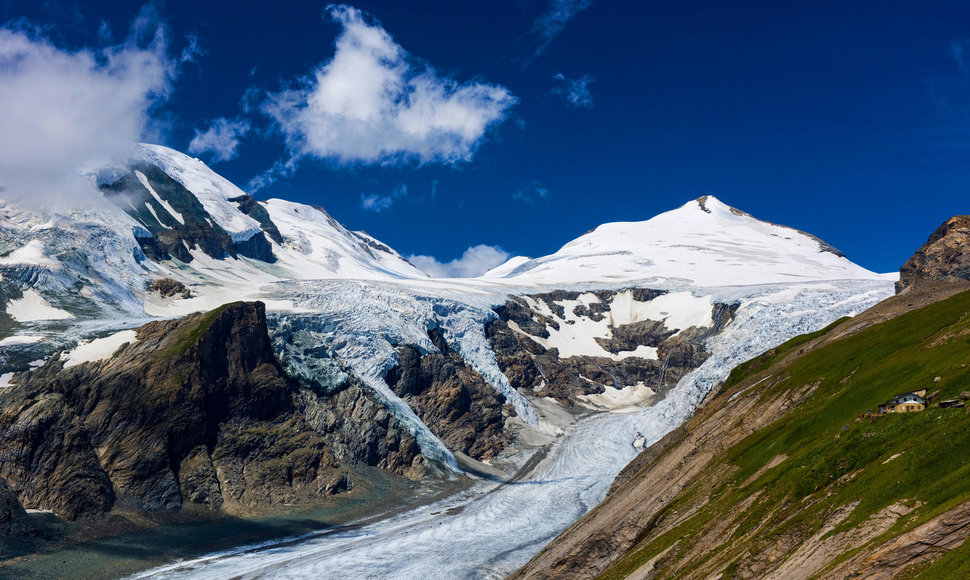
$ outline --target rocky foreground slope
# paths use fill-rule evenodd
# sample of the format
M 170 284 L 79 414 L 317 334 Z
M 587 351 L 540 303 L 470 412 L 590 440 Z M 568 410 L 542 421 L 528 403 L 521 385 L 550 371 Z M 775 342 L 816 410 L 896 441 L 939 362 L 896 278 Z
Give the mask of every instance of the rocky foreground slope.
M 616 578 L 887 578 L 900 576 L 966 577 L 970 530 L 970 473 L 963 451 L 970 442 L 970 415 L 962 408 L 940 408 L 935 404 L 945 400 L 966 401 L 970 395 L 970 277 L 961 267 L 966 255 L 952 252 L 963 245 L 960 217 L 948 221 L 904 268 L 906 290 L 854 318 L 840 321 L 819 332 L 800 336 L 736 368 L 724 386 L 686 423 L 643 452 L 617 478 L 603 502 L 573 525 L 515 574 L 514 578 L 591 577 Z M 872 416 L 878 405 L 899 393 L 926 389 L 930 408 L 917 414 Z

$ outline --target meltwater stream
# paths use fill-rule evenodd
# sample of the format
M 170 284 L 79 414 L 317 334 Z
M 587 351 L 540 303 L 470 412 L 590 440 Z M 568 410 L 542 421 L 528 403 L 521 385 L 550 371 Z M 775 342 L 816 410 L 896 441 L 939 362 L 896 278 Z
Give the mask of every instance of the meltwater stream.
M 632 444 L 639 431 L 651 444 L 684 421 L 716 384 L 724 379 L 732 367 L 794 336 L 817 329 L 842 316 L 853 315 L 892 294 L 891 282 L 856 282 L 747 289 L 741 294 L 729 297 L 741 303 L 730 326 L 712 346 L 710 358 L 684 378 L 654 407 L 626 412 L 599 413 L 585 417 L 568 427 L 544 458 L 524 480 L 502 485 L 484 482 L 445 500 L 375 523 L 284 543 L 219 553 L 150 570 L 137 578 L 422 578 L 502 578 L 524 564 L 548 542 L 603 499 L 616 474 L 637 454 Z

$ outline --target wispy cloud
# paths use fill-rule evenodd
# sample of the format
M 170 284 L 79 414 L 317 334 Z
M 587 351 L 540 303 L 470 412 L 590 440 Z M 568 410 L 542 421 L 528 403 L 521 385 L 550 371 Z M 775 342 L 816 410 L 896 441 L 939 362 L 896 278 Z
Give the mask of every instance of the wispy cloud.
M 374 211 L 379 213 L 390 208 L 399 199 L 407 196 L 408 190 L 407 185 L 401 185 L 389 194 L 384 195 L 374 194 L 365 195 L 361 193 L 361 207 L 364 209 Z
M 548 189 L 538 180 L 533 180 L 513 193 L 511 197 L 517 201 L 529 203 L 536 203 L 548 199 L 550 194 Z
M 188 152 L 194 155 L 209 153 L 214 161 L 227 161 L 237 156 L 237 148 L 241 140 L 251 129 L 251 123 L 244 119 L 234 119 L 218 118 L 213 120 L 205 131 L 196 130 L 195 135 L 188 147 Z
M 533 60 L 542 54 L 559 34 L 564 30 L 568 22 L 574 18 L 576 14 L 589 8 L 592 4 L 592 0 L 550 0 L 549 9 L 535 20 L 529 35 L 533 40 L 534 47 L 531 56 L 526 62 Z
M 89 184 L 78 176 L 81 169 L 96 168 L 126 155 L 134 143 L 154 131 L 152 111 L 170 95 L 177 70 L 177 60 L 168 57 L 166 31 L 150 10 L 142 10 L 124 43 L 99 49 L 61 49 L 36 29 L 24 26 L 0 28 L 0 157 L 0 183 L 13 195 L 26 199 L 54 200 L 79 200 L 78 191 L 93 192 Z
M 578 108 L 593 108 L 593 101 L 590 89 L 590 85 L 595 81 L 595 77 L 587 74 L 577 79 L 572 79 L 559 72 L 553 78 L 564 84 L 553 89 L 553 94 L 561 95 L 569 107 Z
M 260 108 L 281 132 L 294 159 L 305 157 L 327 159 L 340 164 L 361 164 L 452 163 L 470 160 L 491 127 L 501 123 L 517 100 L 505 87 L 479 82 L 460 82 L 440 75 L 429 65 L 416 61 L 378 24 L 353 7 L 340 5 L 328 7 L 327 16 L 342 26 L 333 58 L 288 89 L 267 95 Z
M 179 59 L 181 63 L 196 63 L 198 58 L 206 54 L 207 50 L 201 45 L 198 34 L 194 33 L 191 33 L 186 36 L 186 41 L 187 43 L 180 55 Z
M 509 253 L 496 246 L 481 244 L 468 248 L 460 258 L 442 263 L 432 256 L 420 255 L 410 255 L 407 259 L 418 268 L 435 278 L 458 278 L 477 277 L 507 261 L 511 257 Z

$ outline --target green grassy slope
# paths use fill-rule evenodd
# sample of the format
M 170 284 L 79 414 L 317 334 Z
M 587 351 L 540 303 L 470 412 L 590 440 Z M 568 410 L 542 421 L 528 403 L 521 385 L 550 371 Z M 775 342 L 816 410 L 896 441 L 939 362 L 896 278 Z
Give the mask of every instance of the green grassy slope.
M 640 542 L 601 576 L 607 578 L 622 578 L 671 547 L 662 559 L 690 563 L 661 572 L 661 577 L 681 577 L 716 558 L 725 579 L 732 578 L 741 560 L 776 545 L 781 537 L 793 538 L 792 548 L 819 531 L 838 509 L 850 505 L 851 513 L 823 537 L 855 528 L 886 507 L 896 503 L 915 508 L 866 545 L 840 553 L 821 573 L 859 552 L 879 545 L 970 499 L 970 413 L 965 409 L 939 409 L 934 406 L 920 413 L 869 418 L 864 414 L 898 393 L 923 389 L 935 395 L 930 404 L 970 391 L 970 291 L 873 326 L 793 359 L 785 355 L 828 330 L 793 340 L 735 369 L 715 406 L 726 404 L 728 395 L 770 376 L 747 392 L 768 400 L 781 392 L 815 388 L 810 397 L 781 418 L 729 448 L 664 509 L 667 514 L 696 512 L 673 527 L 643 530 Z M 916 571 L 931 577 L 970 578 L 970 547 L 965 546 Z M 718 521 L 736 520 L 716 547 L 698 547 L 693 544 Z M 788 457 L 768 470 L 761 469 L 778 456 Z M 707 497 L 706 505 L 696 510 L 698 498 Z M 742 514 L 739 506 L 745 501 L 752 502 Z

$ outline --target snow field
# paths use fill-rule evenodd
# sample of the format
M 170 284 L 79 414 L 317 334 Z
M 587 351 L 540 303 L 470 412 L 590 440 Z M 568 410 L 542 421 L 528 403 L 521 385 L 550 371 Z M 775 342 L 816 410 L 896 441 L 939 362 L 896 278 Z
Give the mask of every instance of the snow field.
M 70 352 L 62 354 L 61 359 L 65 361 L 63 369 L 69 368 L 83 363 L 98 362 L 109 358 L 124 345 L 137 342 L 136 330 L 124 330 L 106 337 L 82 342 Z
M 34 289 L 25 290 L 21 298 L 8 301 L 6 308 L 7 314 L 17 322 L 30 322 L 44 320 L 58 320 L 74 318 L 74 314 L 54 307 Z

